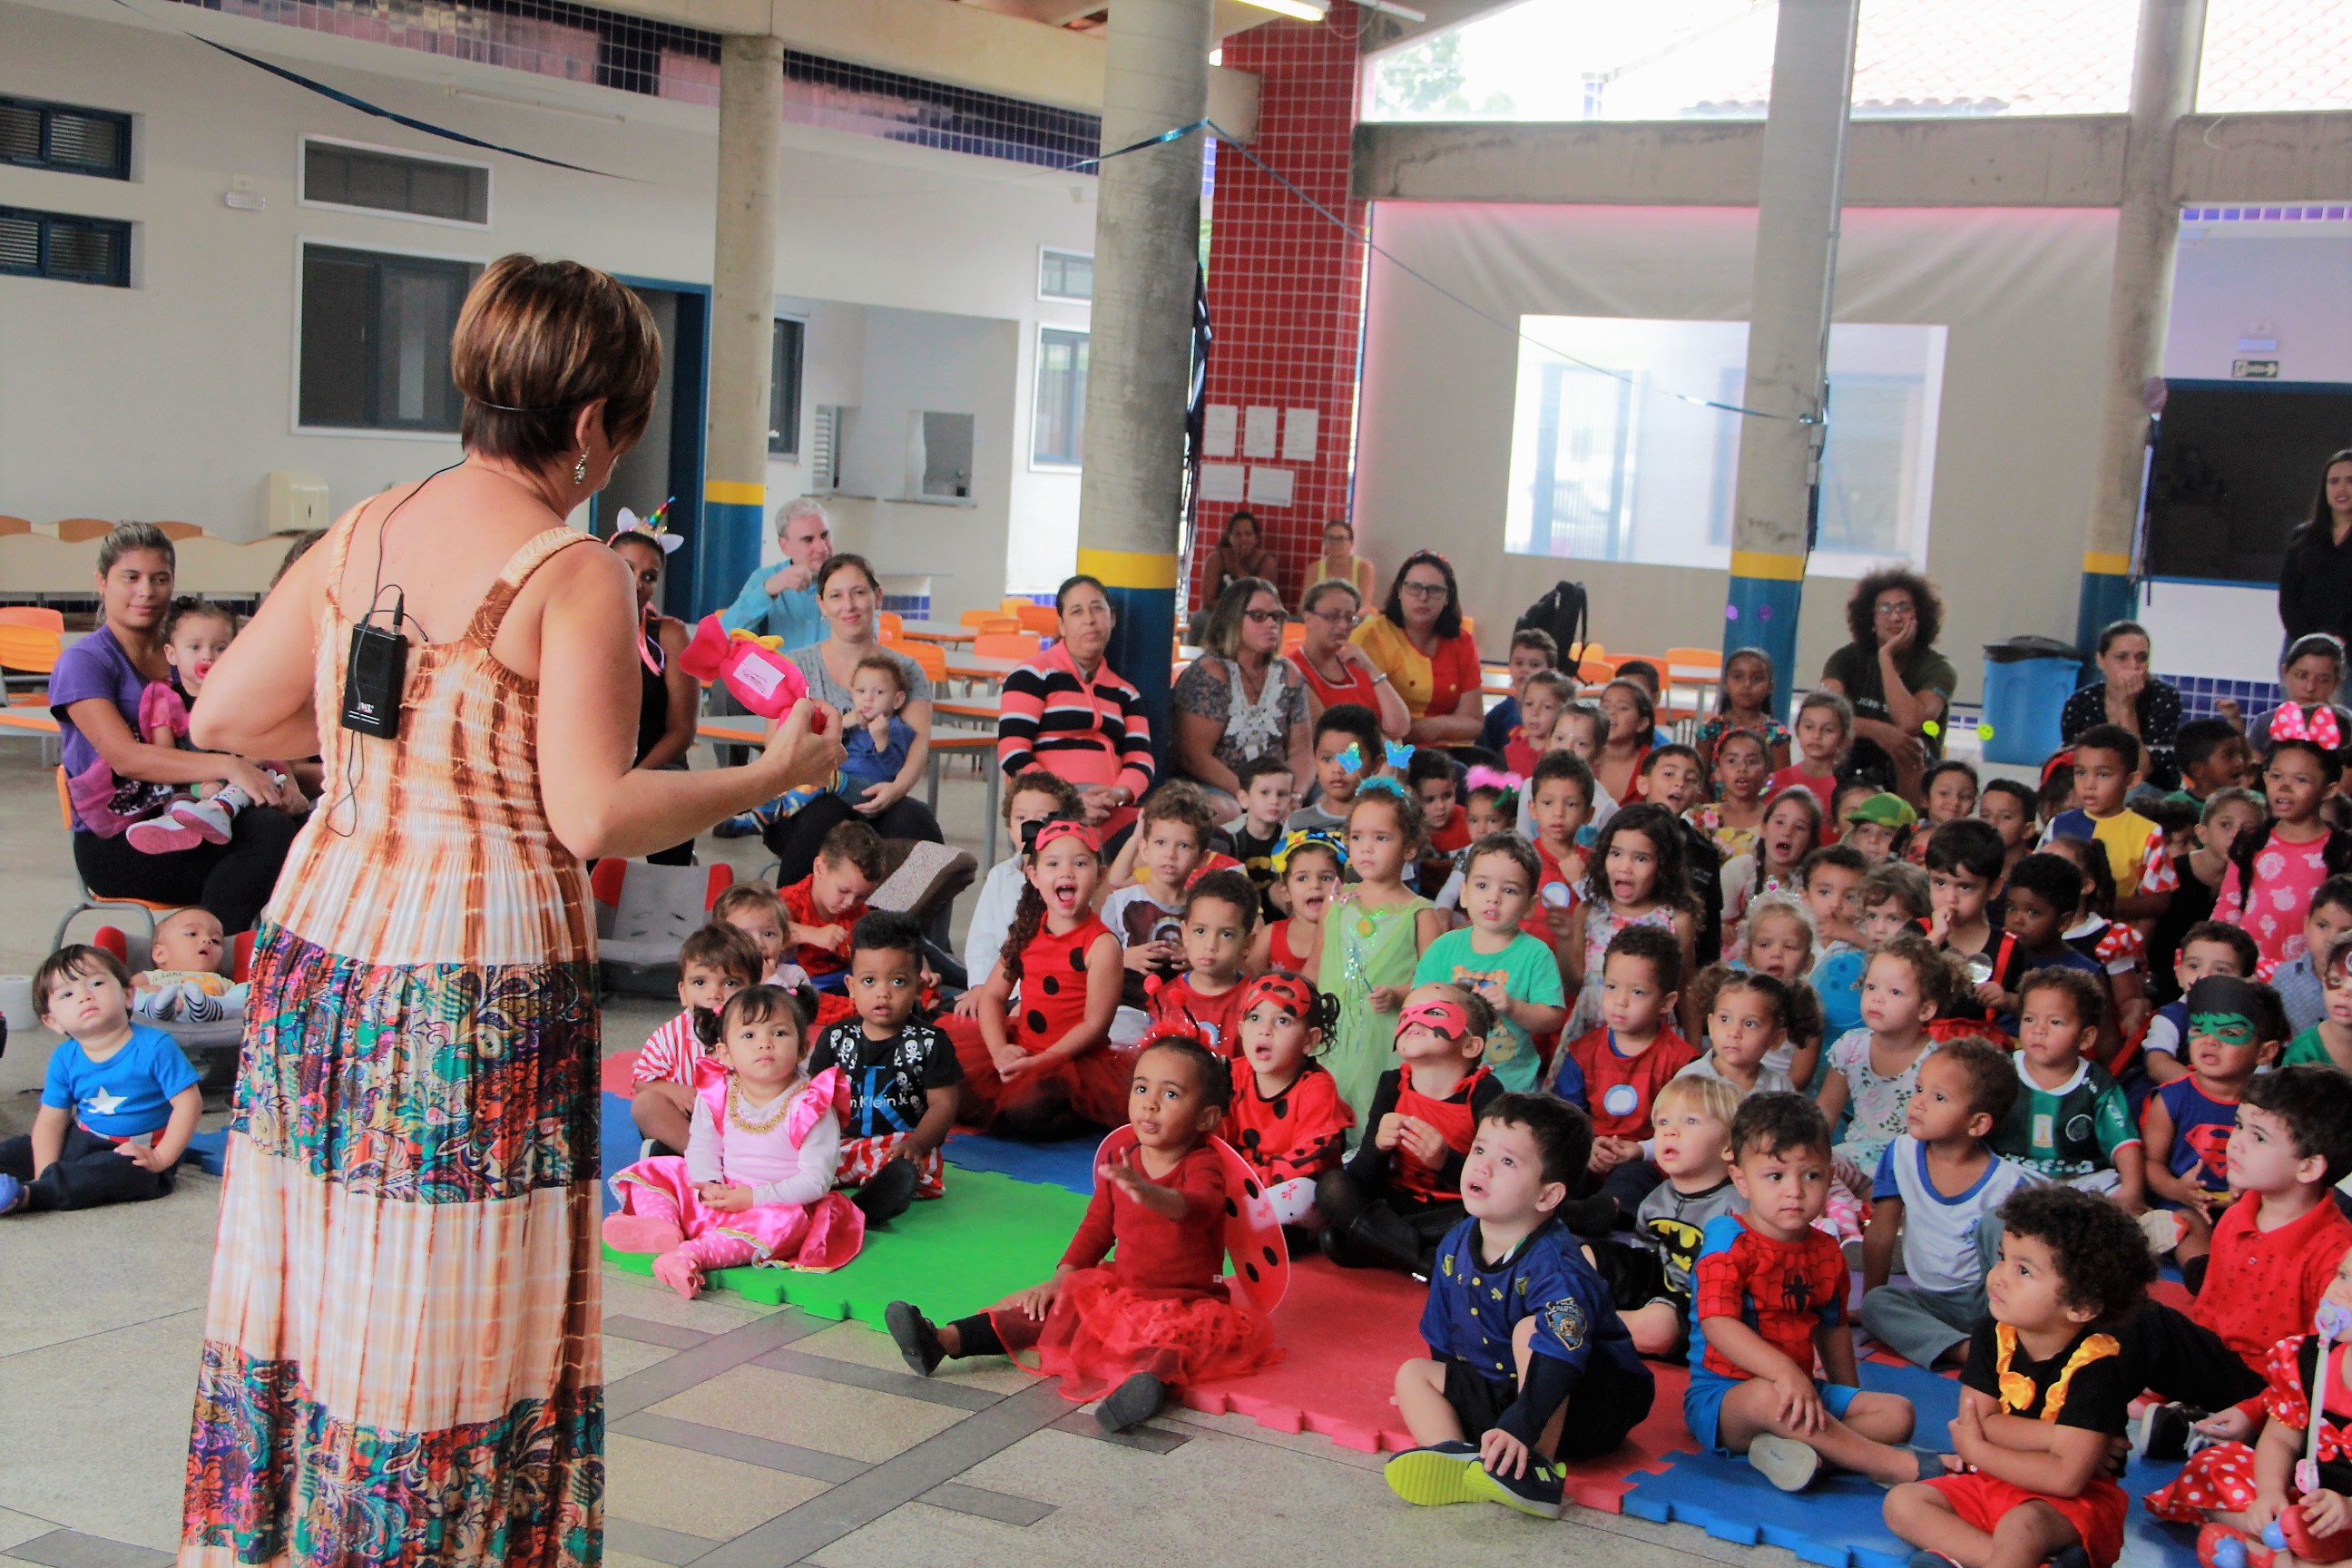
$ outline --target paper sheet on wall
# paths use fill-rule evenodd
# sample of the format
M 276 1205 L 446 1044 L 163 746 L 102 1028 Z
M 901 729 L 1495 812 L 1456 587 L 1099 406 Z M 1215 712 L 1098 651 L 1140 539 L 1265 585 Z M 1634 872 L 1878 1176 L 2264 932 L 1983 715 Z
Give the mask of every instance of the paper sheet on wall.
M 1243 465 L 1203 462 L 1201 467 L 1200 499 L 1206 501 L 1240 502 L 1244 500 L 1244 468 Z
M 1252 458 L 1271 458 L 1276 456 L 1279 409 L 1272 406 L 1252 405 L 1245 408 L 1243 435 L 1243 456 Z
M 1315 408 L 1292 407 L 1285 411 L 1281 457 L 1287 462 L 1311 462 L 1315 460 L 1319 415 Z
M 1269 507 L 1286 507 L 1293 504 L 1294 475 L 1290 469 L 1278 468 L 1253 466 L 1248 468 L 1248 500 L 1251 505 Z
M 1238 405 L 1212 403 L 1206 405 L 1204 418 L 1203 452 L 1206 457 L 1233 457 L 1235 451 L 1239 414 Z

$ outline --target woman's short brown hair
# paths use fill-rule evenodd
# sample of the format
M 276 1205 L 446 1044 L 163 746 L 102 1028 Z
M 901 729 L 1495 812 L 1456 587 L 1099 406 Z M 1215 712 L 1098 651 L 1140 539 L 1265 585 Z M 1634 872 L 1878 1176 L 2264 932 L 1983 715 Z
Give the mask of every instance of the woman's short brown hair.
M 467 450 L 538 468 L 572 450 L 577 410 L 602 398 L 606 436 L 615 449 L 625 449 L 641 437 L 647 424 L 661 369 L 661 343 L 654 320 L 640 297 L 614 278 L 583 264 L 510 254 L 489 264 L 466 298 L 452 341 L 450 373 L 465 399 L 460 438 Z

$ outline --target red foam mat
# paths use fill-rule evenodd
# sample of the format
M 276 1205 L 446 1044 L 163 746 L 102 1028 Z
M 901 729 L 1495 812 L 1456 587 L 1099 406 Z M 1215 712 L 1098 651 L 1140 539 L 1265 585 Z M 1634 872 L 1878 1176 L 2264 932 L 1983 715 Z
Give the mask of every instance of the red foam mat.
M 1246 1376 L 1186 1388 L 1184 1404 L 1211 1414 L 1237 1413 L 1276 1431 L 1320 1434 L 1343 1447 L 1371 1453 L 1401 1451 L 1414 1446 L 1392 1401 L 1395 1372 L 1403 1361 L 1428 1353 L 1417 1332 L 1427 1288 L 1404 1277 L 1379 1270 L 1341 1270 L 1318 1257 L 1294 1262 L 1288 1292 L 1274 1321 L 1286 1359 Z M 1570 1467 L 1569 1497 L 1585 1507 L 1615 1513 L 1635 1474 L 1658 1468 L 1669 1454 L 1694 1447 L 1680 1414 L 1687 1373 L 1683 1369 L 1650 1363 L 1658 1385 L 1651 1414 L 1625 1446 L 1604 1461 Z

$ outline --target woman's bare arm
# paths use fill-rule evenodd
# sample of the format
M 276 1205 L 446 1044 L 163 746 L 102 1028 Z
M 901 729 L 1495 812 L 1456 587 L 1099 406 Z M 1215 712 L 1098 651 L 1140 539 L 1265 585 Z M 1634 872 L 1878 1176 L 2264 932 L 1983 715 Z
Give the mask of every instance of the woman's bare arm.
M 1225 725 L 1197 713 L 1179 709 L 1175 715 L 1175 749 L 1181 771 L 1194 780 L 1238 797 L 1241 792 L 1237 776 L 1216 757 L 1216 744 L 1223 735 Z
M 313 548 L 300 559 L 263 602 L 205 678 L 203 693 L 190 710 L 190 742 L 205 750 L 266 757 L 310 757 L 321 752 L 314 700 L 316 619 L 329 551 Z

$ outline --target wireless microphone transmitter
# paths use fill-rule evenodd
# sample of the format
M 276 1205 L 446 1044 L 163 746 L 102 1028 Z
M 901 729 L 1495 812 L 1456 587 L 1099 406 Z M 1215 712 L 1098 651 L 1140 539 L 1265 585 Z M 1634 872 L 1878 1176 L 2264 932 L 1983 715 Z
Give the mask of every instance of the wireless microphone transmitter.
M 393 631 L 374 627 L 363 621 L 352 627 L 341 717 L 342 728 L 380 738 L 398 738 L 408 645 L 398 630 L 404 601 L 395 600 Z

